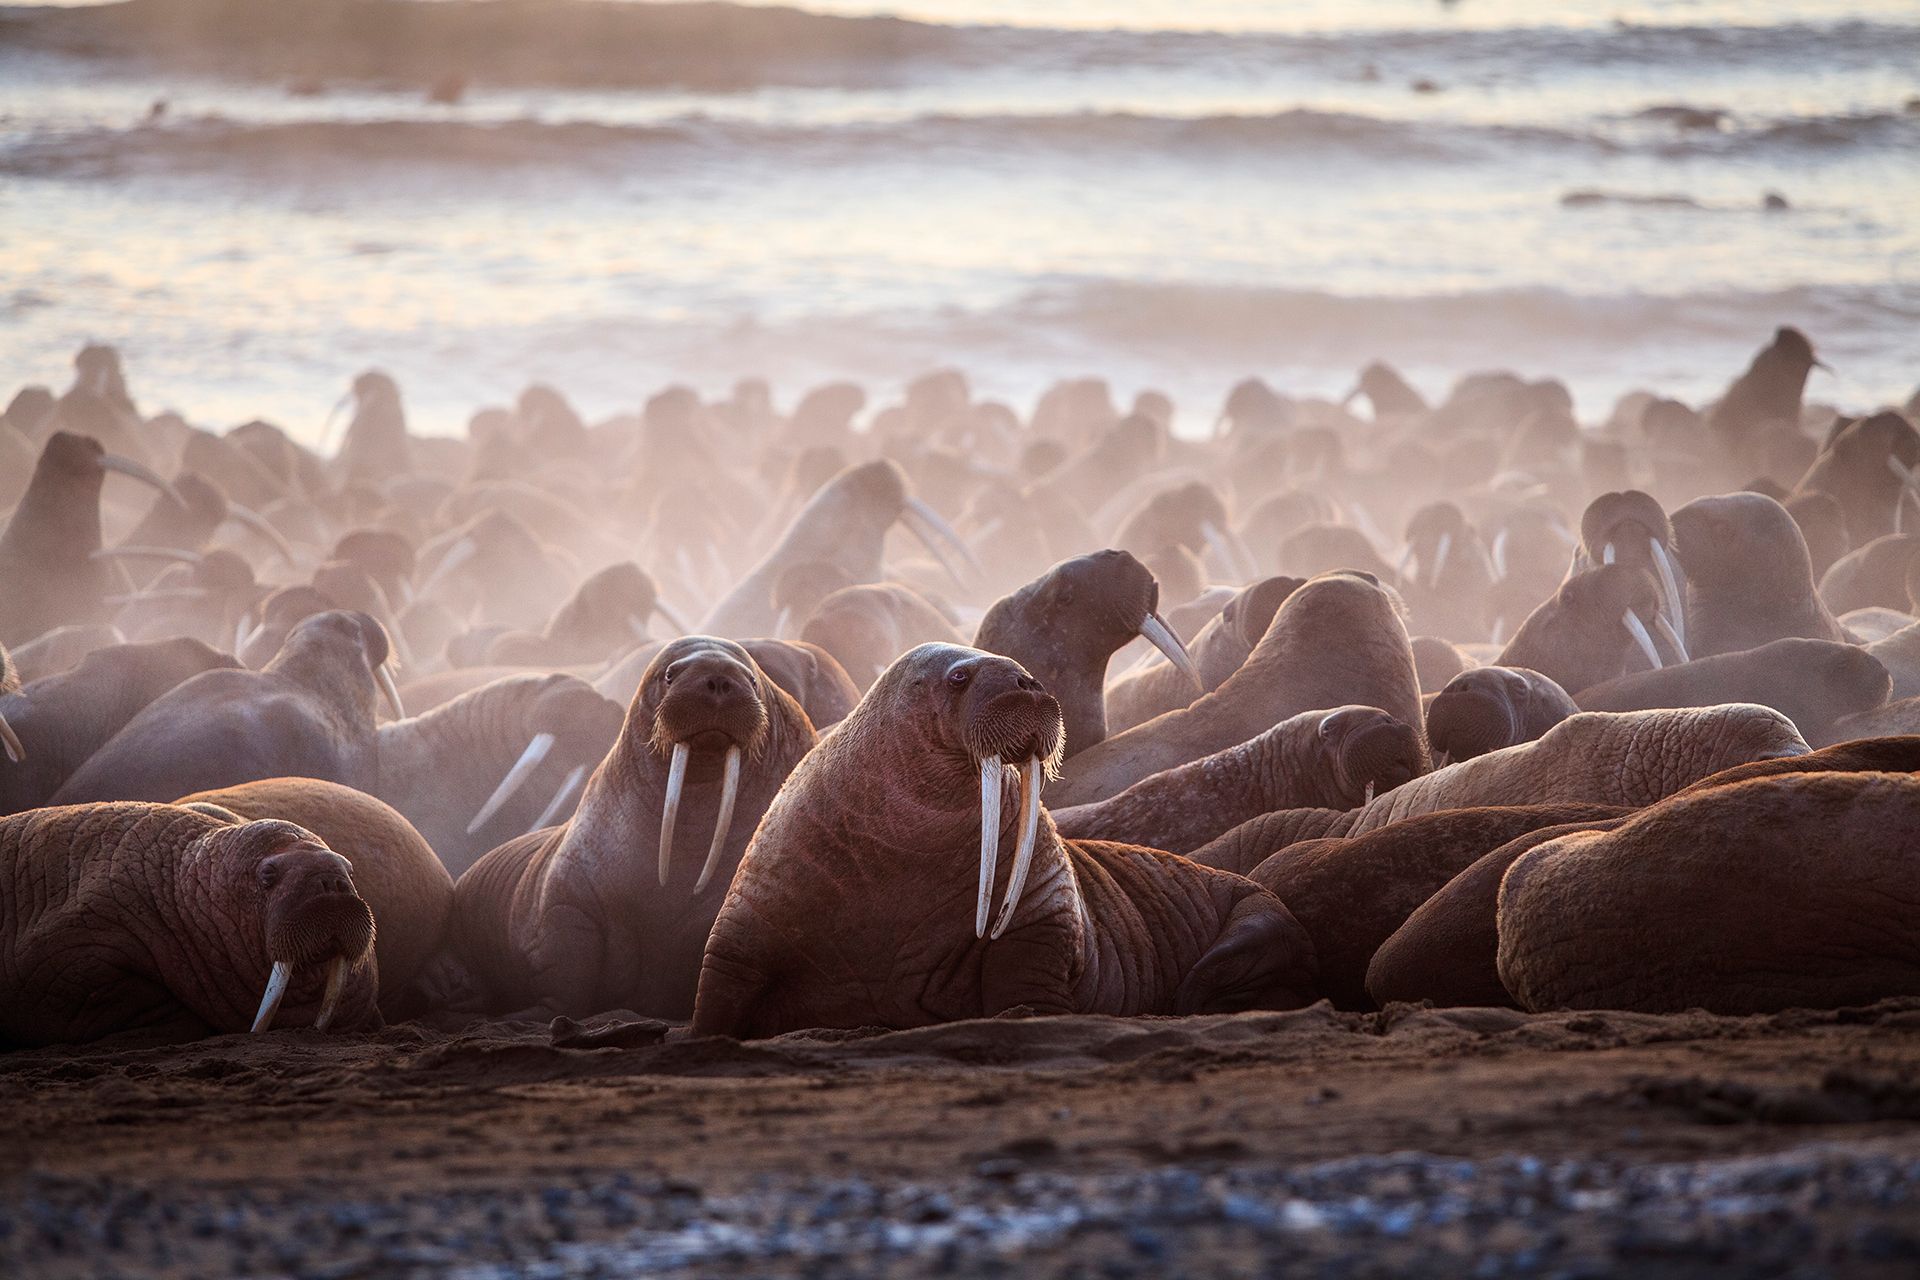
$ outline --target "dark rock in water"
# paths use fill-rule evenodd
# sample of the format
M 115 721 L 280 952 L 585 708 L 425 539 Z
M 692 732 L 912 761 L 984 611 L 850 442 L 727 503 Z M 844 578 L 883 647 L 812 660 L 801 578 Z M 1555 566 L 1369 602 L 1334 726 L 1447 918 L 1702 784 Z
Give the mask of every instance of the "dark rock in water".
M 1597 189 L 1583 188 L 1564 193 L 1559 200 L 1562 207 L 1573 208 L 1593 207 L 1612 204 L 1670 208 L 1700 208 L 1699 203 L 1690 196 L 1676 193 L 1641 194 L 1609 192 Z
M 1421 94 L 1435 94 L 1443 91 L 1441 85 L 1430 79 L 1423 78 L 1413 81 L 1410 87 L 1414 93 Z
M 1789 211 L 1792 206 L 1784 195 L 1776 191 L 1767 191 L 1762 198 L 1762 209 L 1767 212 L 1780 212 Z
M 1686 104 L 1662 104 L 1647 108 L 1637 113 L 1638 118 L 1669 124 L 1681 130 L 1711 130 L 1720 128 L 1729 114 L 1725 109 L 1696 107 Z
M 435 81 L 429 88 L 426 96 L 429 103 L 440 105 L 457 105 L 464 99 L 468 86 L 466 76 L 455 73 L 443 76 Z

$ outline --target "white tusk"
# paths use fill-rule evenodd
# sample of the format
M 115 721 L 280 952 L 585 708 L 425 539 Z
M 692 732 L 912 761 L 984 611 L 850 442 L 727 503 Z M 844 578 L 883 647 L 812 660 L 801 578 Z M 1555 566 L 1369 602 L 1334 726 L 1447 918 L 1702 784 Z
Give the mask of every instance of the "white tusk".
M 403 667 L 413 666 L 413 656 L 393 609 L 391 600 L 377 579 L 369 577 L 367 581 L 379 613 L 378 620 L 387 631 L 394 649 L 393 660 Z
M 165 494 L 178 506 L 184 509 L 188 506 L 180 493 L 172 484 L 143 464 L 120 455 L 108 454 L 99 458 L 99 464 L 104 470 L 122 474 L 146 484 Z
M 240 648 L 235 650 L 235 656 L 239 658 L 241 650 L 250 646 L 264 635 L 268 628 L 267 622 L 264 618 L 241 638 Z
M 672 843 L 690 755 L 690 748 L 685 742 L 676 742 L 672 750 L 662 815 L 658 853 L 658 883 L 664 887 L 668 882 L 672 853 Z
M 1237 578 L 1241 573 L 1241 567 L 1221 531 L 1211 520 L 1203 520 L 1200 524 L 1200 531 L 1208 546 L 1212 551 L 1226 573 Z
M 1603 565 L 1611 565 L 1615 563 L 1616 557 L 1615 545 L 1611 542 L 1607 542 L 1603 547 L 1602 562 Z
M 269 1028 L 288 988 L 293 970 L 291 963 L 287 961 L 275 961 L 251 1030 L 254 1034 Z
M 530 827 L 529 831 L 541 830 L 554 824 L 557 817 L 586 774 L 587 765 L 581 764 L 574 767 L 565 777 L 546 807 Z
M 329 963 L 321 1006 L 313 1026 L 315 1031 L 326 1031 L 335 1017 L 343 988 L 347 964 L 345 957 L 336 955 Z
M 691 634 L 691 629 L 684 619 L 663 600 L 656 597 L 654 608 L 676 631 L 680 635 L 686 635 Z
M 1139 626 L 1139 634 L 1146 639 L 1186 676 L 1200 695 L 1207 692 L 1204 681 L 1181 642 L 1162 618 L 1156 613 L 1149 613 Z
M 419 595 L 430 596 L 443 579 L 471 559 L 478 551 L 478 546 L 472 537 L 465 537 L 448 550 L 441 558 L 425 581 L 418 590 Z
M 249 611 L 243 610 L 236 620 L 234 632 L 234 646 L 232 652 L 237 657 L 245 643 L 250 631 L 248 625 Z
M 172 600 L 204 599 L 213 594 L 207 587 L 166 587 L 153 588 L 143 592 L 116 594 L 103 597 L 103 603 L 115 606 Z
M 1507 575 L 1506 547 L 1509 535 L 1509 529 L 1503 527 L 1495 536 L 1492 545 L 1490 554 L 1498 577 L 1504 579 Z
M 1395 565 L 1395 572 L 1396 578 L 1403 582 L 1407 580 L 1407 572 L 1415 557 L 1416 548 L 1410 540 L 1403 549 Z
M 158 559 L 197 565 L 204 560 L 200 553 L 171 547 L 140 545 L 123 545 L 109 548 L 102 548 L 91 552 L 89 558 L 93 560 L 112 559 L 121 557 L 139 559 Z
M 1450 752 L 1442 750 L 1432 756 L 1432 768 L 1436 771 L 1448 767 L 1451 762 Z
M 242 504 L 228 500 L 228 518 L 242 524 L 251 529 L 271 544 L 289 567 L 294 567 L 296 563 L 294 550 L 284 535 L 263 516 Z
M 17 764 L 24 762 L 26 758 L 26 751 L 19 737 L 3 715 L 0 715 L 0 748 L 4 748 L 5 757 L 11 762 Z
M 1432 587 L 1437 589 L 1441 575 L 1444 569 L 1454 538 L 1450 532 L 1442 532 L 1439 540 L 1431 573 Z
M 999 756 L 987 756 L 980 761 L 981 808 L 979 875 L 976 915 L 976 938 L 984 937 L 986 932 L 998 852 L 1003 766 Z
M 1916 476 L 1915 471 L 1904 465 L 1896 458 L 1890 454 L 1885 460 L 1888 468 L 1905 485 L 1912 486 L 1920 483 L 1920 476 Z
M 698 893 L 706 887 L 718 864 L 729 834 L 739 791 L 743 751 L 738 745 L 730 745 L 725 754 L 722 791 L 714 836 L 704 864 L 694 887 L 694 892 Z
M 1501 645 L 1506 621 L 1504 614 L 1496 617 L 1492 626 L 1491 643 L 1495 645 Z
M 699 592 L 701 588 L 700 580 L 694 572 L 690 556 L 684 544 L 675 548 L 675 560 L 682 582 L 690 591 Z
M 524 785 L 541 762 L 551 750 L 557 737 L 551 732 L 542 732 L 534 735 L 520 755 L 467 826 L 466 833 L 472 835 L 488 822 Z
M 1010 924 L 1019 905 L 1034 857 L 1040 811 L 1041 775 L 1041 759 L 1037 756 L 1028 758 L 1022 769 L 1022 822 L 1019 840 L 1005 900 L 990 934 L 990 939 L 998 939 Z
M 792 606 L 783 606 L 776 617 L 772 634 L 775 639 L 786 639 L 792 619 Z
M 1371 804 L 1375 796 L 1375 780 L 1369 779 L 1365 786 L 1363 798 L 1363 806 Z
M 1622 623 L 1651 665 L 1652 669 L 1659 670 L 1663 665 L 1651 638 L 1644 624 L 1630 608 L 1623 612 Z
M 933 545 L 934 536 L 947 543 L 961 558 L 974 575 L 982 575 L 984 571 L 968 544 L 941 515 L 921 499 L 910 496 L 904 500 L 903 516 L 911 517 L 907 522 L 911 531 L 940 558 Z
M 1672 647 L 1679 663 L 1688 663 L 1690 659 L 1683 640 L 1665 614 L 1656 615 L 1655 624 L 1658 632 Z
M 1669 616 L 1683 652 L 1685 644 L 1685 610 L 1678 584 L 1679 576 L 1666 549 L 1658 539 L 1650 541 L 1650 553 L 1660 578 L 1663 591 L 1667 598 Z
M 375 669 L 375 676 L 384 699 L 396 720 L 404 720 L 406 716 L 392 671 L 388 665 L 384 662 Z

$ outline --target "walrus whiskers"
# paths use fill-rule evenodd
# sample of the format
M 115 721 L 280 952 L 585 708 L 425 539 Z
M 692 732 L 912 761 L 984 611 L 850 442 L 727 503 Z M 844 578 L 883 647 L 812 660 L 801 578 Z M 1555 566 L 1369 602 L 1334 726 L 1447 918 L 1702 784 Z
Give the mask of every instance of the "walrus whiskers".
M 291 962 L 282 960 L 274 962 L 263 996 L 250 1031 L 256 1033 L 269 1029 L 289 986 L 293 970 Z
M 976 938 L 984 937 L 987 929 L 999 843 L 1003 762 L 998 755 L 983 757 L 979 766 L 981 802 L 979 877 L 976 911 Z
M 467 834 L 473 835 L 494 816 L 524 785 L 555 744 L 557 735 L 543 731 L 534 735 L 511 767 L 467 826 Z
M 992 940 L 999 938 L 1010 924 L 1021 899 L 1036 849 L 1040 804 L 1042 761 L 1036 756 L 1026 760 L 1021 769 L 1022 819 L 1021 831 L 1005 900 L 989 936 Z
M 673 746 L 663 808 L 658 853 L 658 881 L 663 888 L 668 881 L 672 856 L 673 839 L 690 756 L 690 747 L 685 742 L 676 742 Z
M 729 834 L 740 787 L 741 771 L 744 752 L 739 745 L 730 745 L 726 751 L 723 769 L 723 785 L 714 835 L 705 861 L 694 886 L 694 892 L 698 893 L 706 887 L 718 864 Z

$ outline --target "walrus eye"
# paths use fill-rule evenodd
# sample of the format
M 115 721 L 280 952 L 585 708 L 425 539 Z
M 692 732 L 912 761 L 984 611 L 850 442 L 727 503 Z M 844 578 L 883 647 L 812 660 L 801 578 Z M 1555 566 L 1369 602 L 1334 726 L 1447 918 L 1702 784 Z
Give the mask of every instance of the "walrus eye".
M 279 877 L 278 868 L 271 864 L 262 864 L 257 870 L 257 878 L 261 887 L 265 889 L 270 889 L 275 885 Z
M 948 674 L 947 681 L 956 689 L 965 688 L 970 682 L 972 674 L 970 669 L 963 667 L 955 669 Z

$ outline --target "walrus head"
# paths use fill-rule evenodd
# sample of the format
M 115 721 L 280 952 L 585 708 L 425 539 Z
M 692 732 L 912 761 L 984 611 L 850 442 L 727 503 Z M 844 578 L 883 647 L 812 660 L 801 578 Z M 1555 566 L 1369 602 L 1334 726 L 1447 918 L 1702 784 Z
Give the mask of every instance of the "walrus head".
M 648 749 L 655 758 L 666 761 L 668 770 L 658 851 L 658 879 L 663 887 L 668 881 L 673 853 L 673 839 L 683 792 L 690 769 L 710 779 L 717 769 L 722 777 L 722 792 L 715 832 L 694 891 L 699 892 L 707 886 L 728 840 L 745 757 L 759 757 L 766 746 L 770 723 L 766 679 L 748 652 L 733 642 L 709 636 L 682 637 L 662 648 L 648 667 L 627 718 L 631 730 L 646 727 L 650 733 Z
M 1604 493 L 1588 505 L 1581 522 L 1582 543 L 1576 552 L 1575 563 L 1578 569 L 1624 562 L 1653 572 L 1660 584 L 1664 599 L 1661 611 L 1674 633 L 1664 637 L 1677 651 L 1675 655 L 1680 663 L 1689 660 L 1685 648 L 1685 607 L 1682 589 L 1685 579 L 1673 557 L 1674 531 L 1669 519 L 1656 500 L 1640 490 Z
M 1572 712 L 1573 704 L 1550 678 L 1525 669 L 1490 665 L 1465 671 L 1451 680 L 1434 699 L 1427 714 L 1427 734 L 1436 754 L 1435 766 L 1466 760 L 1527 741 L 1538 734 L 1529 727 L 1538 712 L 1559 719 Z M 1557 694 L 1555 706 L 1539 706 L 1548 691 Z
M 1336 709 L 1322 716 L 1316 730 L 1317 737 L 1332 753 L 1341 794 L 1358 804 L 1370 803 L 1377 793 L 1390 791 L 1425 771 L 1425 755 L 1416 731 L 1390 714 L 1377 708 L 1356 705 Z
M 262 925 L 262 942 L 272 969 L 251 1029 L 256 1032 L 269 1028 L 297 971 L 325 966 L 326 985 L 314 1028 L 325 1031 L 336 1015 L 347 971 L 366 957 L 373 945 L 375 925 L 372 909 L 354 888 L 350 863 L 312 833 L 292 823 L 275 820 L 241 822 L 232 814 L 234 823 L 202 836 L 204 852 L 220 870 L 234 899 L 256 910 Z M 219 816 L 212 805 L 200 811 Z

